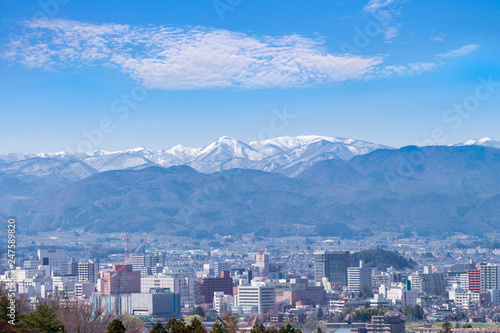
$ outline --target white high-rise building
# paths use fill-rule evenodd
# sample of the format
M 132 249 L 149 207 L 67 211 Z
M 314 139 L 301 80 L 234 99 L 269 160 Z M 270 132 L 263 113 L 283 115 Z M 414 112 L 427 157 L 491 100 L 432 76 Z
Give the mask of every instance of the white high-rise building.
M 179 293 L 181 296 L 181 306 L 192 306 L 197 303 L 199 295 L 199 279 L 195 277 L 184 274 L 169 274 L 167 275 L 149 276 L 141 278 L 141 293 L 149 293 L 155 289 L 161 289 L 168 288 L 171 293 Z
M 271 283 L 267 282 L 258 282 L 252 281 L 252 284 L 249 286 L 239 286 L 237 295 L 236 302 L 238 306 L 255 306 L 258 308 L 258 312 L 262 313 L 271 309 L 275 306 L 276 301 L 275 288 Z
M 269 276 L 270 269 L 269 254 L 267 253 L 263 253 L 261 250 L 260 253 L 256 255 L 255 256 L 255 264 L 253 264 L 253 267 L 259 271 L 259 275 L 265 276 Z
M 500 264 L 494 264 L 488 263 L 488 264 L 480 266 L 480 277 L 481 293 L 486 293 L 492 290 L 496 289 L 500 289 Z
M 225 295 L 224 292 L 214 292 L 214 297 L 213 304 L 214 308 L 217 312 L 218 315 L 222 317 L 225 314 L 230 313 L 231 307 L 233 303 L 233 296 L 231 295 Z
M 50 272 L 55 274 L 62 275 L 67 274 L 68 267 L 67 263 L 68 263 L 64 249 L 39 249 L 37 252 L 40 261 L 40 265 L 50 267 Z
M 81 282 L 85 282 L 96 283 L 97 281 L 97 276 L 99 272 L 99 264 L 96 262 L 92 260 L 87 260 L 89 261 L 80 261 L 78 264 L 78 281 Z
M 371 290 L 371 269 L 363 266 L 363 261 L 360 260 L 359 267 L 347 267 L 348 288 L 350 292 L 359 293 L 365 284 Z

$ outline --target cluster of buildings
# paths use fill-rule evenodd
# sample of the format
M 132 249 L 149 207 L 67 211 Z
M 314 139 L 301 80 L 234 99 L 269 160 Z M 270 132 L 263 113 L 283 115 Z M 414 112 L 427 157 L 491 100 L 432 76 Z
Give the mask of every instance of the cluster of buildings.
M 269 253 L 259 252 L 252 255 L 252 263 L 244 268 L 228 260 L 210 260 L 197 268 L 169 264 L 166 252 L 158 251 L 129 257 L 121 264 L 69 259 L 63 249 L 39 249 L 36 256 L 24 261 L 21 267 L 6 272 L 0 277 L 3 284 L 15 279 L 17 293 L 31 298 L 34 308 L 46 298 L 55 297 L 67 301 L 90 302 L 96 309 L 101 308 L 114 315 L 135 315 L 157 320 L 165 320 L 191 313 L 195 307 L 202 306 L 207 317 L 215 317 L 230 313 L 236 316 L 247 319 L 258 314 L 268 314 L 270 322 L 303 322 L 307 316 L 338 316 L 349 308 L 384 307 L 402 308 L 421 306 L 429 320 L 454 315 L 460 311 L 466 311 L 473 317 L 479 309 L 497 306 L 500 302 L 500 265 L 491 263 L 459 264 L 447 269 L 427 265 L 419 271 L 389 269 L 382 271 L 366 266 L 364 262 L 352 263 L 350 251 L 316 251 L 311 262 L 312 277 L 289 274 L 286 264 L 272 262 Z M 372 318 L 372 322 L 360 328 L 359 332 L 404 332 L 404 317 L 393 314 Z

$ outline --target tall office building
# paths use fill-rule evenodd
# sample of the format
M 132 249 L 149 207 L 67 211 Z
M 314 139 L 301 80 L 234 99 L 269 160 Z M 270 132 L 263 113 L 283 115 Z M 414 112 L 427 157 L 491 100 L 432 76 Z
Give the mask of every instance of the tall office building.
M 200 278 L 200 287 L 201 291 L 200 292 L 204 303 L 213 303 L 214 292 L 223 292 L 227 295 L 233 295 L 233 280 L 230 275 L 230 271 L 222 271 L 220 277 L 212 278 Z
M 50 267 L 50 272 L 59 275 L 63 275 L 67 274 L 68 268 L 68 262 L 66 259 L 65 250 L 61 249 L 39 249 L 37 252 L 40 261 L 40 265 Z
M 476 293 L 480 293 L 481 291 L 480 268 L 479 270 L 479 267 L 483 264 L 478 264 L 478 269 L 474 269 L 468 270 L 468 290 Z
M 479 270 L 480 270 L 480 293 L 486 293 L 496 289 L 500 289 L 500 264 L 492 264 L 488 263 L 480 266 Z
M 269 258 L 269 254 L 267 253 L 263 253 L 261 250 L 260 253 L 255 256 L 255 261 L 256 261 L 253 267 L 259 271 L 259 275 L 265 276 L 269 276 L 270 267 Z
M 322 278 L 327 278 L 333 284 L 347 285 L 347 268 L 350 267 L 350 251 L 320 251 L 314 252 L 315 270 L 315 282 L 322 282 Z
M 192 306 L 198 303 L 199 291 L 199 279 L 188 274 L 162 274 L 157 276 L 149 276 L 141 278 L 141 293 L 151 293 L 157 291 L 155 290 L 167 289 L 171 292 L 176 293 L 181 295 L 181 306 Z
M 96 283 L 98 276 L 97 276 L 99 272 L 99 264 L 96 262 L 92 260 L 87 260 L 89 261 L 80 261 L 78 264 L 78 281 L 81 282 L 87 282 Z
M 236 301 L 237 306 L 254 306 L 258 308 L 258 313 L 263 313 L 271 309 L 275 306 L 276 300 L 275 287 L 268 282 L 255 282 L 250 286 L 239 286 Z
M 157 251 L 157 252 L 145 254 L 146 255 L 137 255 L 130 257 L 130 262 L 133 266 L 133 269 L 140 272 L 142 268 L 147 267 L 157 267 L 155 266 L 163 267 L 165 264 L 165 253 L 161 251 Z
M 363 266 L 363 261 L 359 261 L 359 267 L 348 267 L 347 271 L 348 277 L 348 288 L 350 292 L 358 293 L 362 290 L 363 286 L 367 286 L 371 290 L 371 269 Z
M 223 271 L 230 271 L 230 263 L 228 262 L 214 262 L 214 272 L 215 276 L 219 276 L 220 277 Z
M 70 275 L 78 275 L 78 261 L 74 259 L 76 258 L 72 258 L 68 261 L 68 265 L 67 274 Z
M 102 286 L 102 294 L 107 295 L 129 294 L 134 293 L 141 293 L 141 273 L 138 271 L 133 271 L 133 266 L 129 264 L 127 265 L 113 265 L 113 270 L 108 272 L 103 272 L 101 280 Z
M 426 274 L 420 274 L 417 272 L 410 275 L 409 279 L 411 282 L 412 288 L 417 291 L 421 291 L 431 295 L 446 295 L 446 282 L 443 274 L 438 273 Z

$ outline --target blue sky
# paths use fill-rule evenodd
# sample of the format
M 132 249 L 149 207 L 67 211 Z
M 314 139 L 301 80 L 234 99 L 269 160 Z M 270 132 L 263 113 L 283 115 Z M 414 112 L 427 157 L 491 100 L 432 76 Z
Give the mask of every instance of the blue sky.
M 179 143 L 196 147 L 203 146 L 222 136 L 229 136 L 246 142 L 275 136 L 312 134 L 360 139 L 397 147 L 424 142 L 448 144 L 486 136 L 500 139 L 500 26 L 498 22 L 500 4 L 497 0 L 455 2 L 435 0 L 294 1 L 227 0 L 205 1 L 159 1 L 27 0 L 22 2 L 0 1 L 0 152 L 48 152 L 66 150 L 115 150 L 143 146 L 153 149 L 168 148 Z M 275 126 L 276 113 L 291 115 L 283 126 Z

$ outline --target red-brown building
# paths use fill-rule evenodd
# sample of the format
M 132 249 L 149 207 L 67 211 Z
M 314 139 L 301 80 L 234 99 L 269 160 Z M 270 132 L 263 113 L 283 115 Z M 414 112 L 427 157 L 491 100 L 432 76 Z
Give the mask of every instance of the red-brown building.
M 113 271 L 109 272 L 103 272 L 101 280 L 102 280 L 102 294 L 107 295 L 127 294 L 134 293 L 141 293 L 141 271 L 133 271 L 133 265 L 113 265 Z
M 200 278 L 201 295 L 203 300 L 204 298 L 204 303 L 212 303 L 214 296 L 214 292 L 223 292 L 227 295 L 233 295 L 233 287 L 234 285 L 229 271 L 222 271 L 220 277 L 212 278 Z
M 478 293 L 482 292 L 481 291 L 480 270 L 481 265 L 485 265 L 483 263 L 479 263 L 478 265 L 477 263 L 477 269 L 472 270 L 468 270 L 468 290 Z

